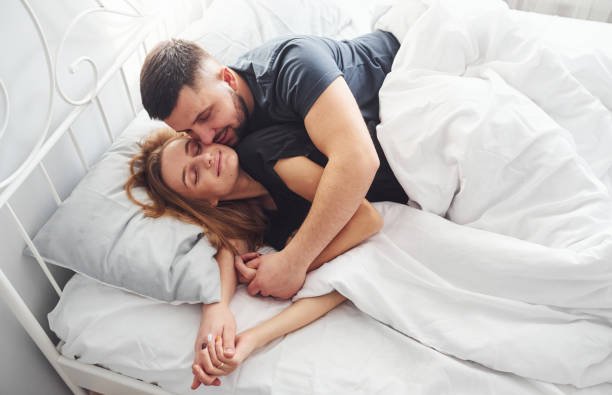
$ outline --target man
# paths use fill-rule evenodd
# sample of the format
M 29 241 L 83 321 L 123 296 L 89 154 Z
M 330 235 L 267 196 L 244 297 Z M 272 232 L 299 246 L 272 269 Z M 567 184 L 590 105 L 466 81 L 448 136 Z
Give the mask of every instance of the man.
M 379 165 L 379 160 L 366 126 L 366 121 L 378 121 L 378 92 L 400 45 L 392 33 L 377 31 L 348 41 L 339 41 L 318 37 L 302 36 L 280 39 L 265 44 L 245 54 L 229 67 L 222 65 L 195 43 L 179 40 L 162 42 L 148 54 L 141 72 L 141 95 L 144 107 L 152 118 L 162 119 L 175 130 L 186 131 L 206 144 L 213 142 L 234 145 L 248 132 L 282 122 L 303 122 L 312 142 L 328 159 L 308 215 L 299 230 L 283 250 L 262 256 L 248 254 L 244 257 L 258 272 L 248 287 L 249 293 L 289 298 L 301 288 L 309 265 L 340 231 L 356 211 L 367 191 Z

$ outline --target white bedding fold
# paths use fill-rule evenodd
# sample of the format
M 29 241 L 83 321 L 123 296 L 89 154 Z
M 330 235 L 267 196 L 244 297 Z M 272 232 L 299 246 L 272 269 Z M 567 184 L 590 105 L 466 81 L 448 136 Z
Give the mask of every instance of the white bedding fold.
M 612 381 L 612 208 L 610 174 L 612 163 L 612 115 L 603 102 L 571 75 L 556 54 L 516 28 L 502 2 L 480 1 L 422 1 L 427 7 L 404 7 L 412 16 L 391 13 L 389 18 L 414 21 L 410 28 L 402 30 L 402 45 L 380 93 L 381 120 L 377 133 L 390 164 L 409 196 L 429 212 L 449 218 L 454 224 L 432 214 L 397 205 L 379 205 L 387 222 L 381 234 L 311 274 L 300 297 L 324 293 L 333 287 L 347 296 L 362 310 L 403 333 L 445 353 L 496 369 L 535 379 L 584 387 Z M 387 18 L 388 26 L 400 26 Z
M 561 62 L 532 38 L 521 36 L 503 6 L 483 6 L 483 11 L 468 16 L 450 9 L 440 2 L 429 7 L 405 36 L 391 72 L 381 90 L 381 124 L 378 128 L 378 136 L 392 168 L 408 195 L 427 211 L 446 216 L 454 222 L 539 244 L 547 248 L 538 248 L 516 240 L 503 248 L 494 247 L 489 256 L 494 259 L 512 247 L 520 258 L 507 263 L 510 271 L 516 271 L 516 261 L 527 262 L 520 268 L 530 280 L 531 292 L 524 294 L 501 294 L 515 299 L 570 308 L 612 309 L 612 200 L 604 184 L 612 159 L 612 119 L 610 112 L 565 72 Z M 558 120 L 581 128 L 573 133 L 561 126 Z M 546 101 L 542 98 L 562 96 L 565 102 Z M 586 113 L 579 105 L 589 101 L 593 107 Z M 510 284 L 525 292 L 523 284 Z M 575 144 L 580 138 L 584 144 Z
M 449 222 L 435 215 L 394 203 L 378 203 L 377 207 L 385 219 L 384 229 L 365 243 L 309 274 L 305 285 L 296 298 L 320 295 L 336 289 L 351 300 L 361 310 L 382 322 L 434 349 L 461 359 L 475 361 L 490 368 L 544 381 L 583 387 L 612 382 L 612 329 L 606 320 L 589 314 L 562 310 L 492 295 L 512 287 L 512 274 L 508 274 L 508 281 L 504 284 L 504 262 L 497 264 L 488 256 L 479 259 L 474 243 L 494 249 L 494 244 L 507 237 L 475 229 L 462 233 L 463 227 Z M 441 234 L 457 240 L 449 244 L 447 237 L 436 243 Z M 487 259 L 496 266 L 487 267 Z

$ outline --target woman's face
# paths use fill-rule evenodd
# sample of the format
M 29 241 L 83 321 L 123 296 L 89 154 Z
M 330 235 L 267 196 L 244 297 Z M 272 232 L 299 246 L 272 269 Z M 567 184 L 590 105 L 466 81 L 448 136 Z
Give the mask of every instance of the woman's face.
M 239 171 L 239 162 L 236 152 L 230 147 L 219 144 L 204 145 L 200 141 L 187 137 L 182 137 L 172 141 L 164 148 L 161 158 L 161 176 L 165 183 L 173 190 L 181 196 L 193 199 L 205 199 L 216 205 L 219 200 L 224 200 L 233 191 L 238 179 Z

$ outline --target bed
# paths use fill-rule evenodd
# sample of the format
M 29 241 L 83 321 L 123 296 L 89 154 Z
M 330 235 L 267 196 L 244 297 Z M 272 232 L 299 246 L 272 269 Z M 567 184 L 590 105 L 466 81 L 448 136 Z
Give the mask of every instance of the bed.
M 425 211 L 386 203 L 377 204 L 386 221 L 383 231 L 372 240 L 312 274 L 298 297 L 315 296 L 335 288 L 351 299 L 311 325 L 275 341 L 253 355 L 219 387 L 199 388 L 201 393 L 337 394 L 341 393 L 496 394 L 612 394 L 612 318 L 609 267 L 593 264 L 592 272 L 569 266 L 583 249 L 606 258 L 611 221 L 595 210 L 609 207 L 611 164 L 603 154 L 612 147 L 612 27 L 606 24 L 504 10 L 497 5 L 468 24 L 470 1 L 445 16 L 444 10 L 421 19 L 421 1 L 407 2 L 407 13 L 388 14 L 389 4 L 378 1 L 301 2 L 300 18 L 284 2 L 237 1 L 184 1 L 180 7 L 132 2 L 103 4 L 75 11 L 73 21 L 64 15 L 68 28 L 47 36 L 38 18 L 49 10 L 33 10 L 27 1 L 13 16 L 31 20 L 32 47 L 22 56 L 39 56 L 49 80 L 39 79 L 48 97 L 32 90 L 15 97 L 16 86 L 41 72 L 32 66 L 2 76 L 3 110 L 2 147 L 15 140 L 29 149 L 12 154 L 4 147 L 0 203 L 10 219 L 1 223 L 9 236 L 8 265 L 18 265 L 34 256 L 60 299 L 48 316 L 49 326 L 60 340 L 55 343 L 18 293 L 9 268 L 0 271 L 0 289 L 4 300 L 73 393 L 84 393 L 83 388 L 105 394 L 190 394 L 193 345 L 200 317 L 199 305 L 167 303 L 108 286 L 82 274 L 57 270 L 39 251 L 44 242 L 34 237 L 82 178 L 99 168 L 95 164 L 115 151 L 126 136 L 141 136 L 151 126 L 141 108 L 136 77 L 146 49 L 162 37 L 179 36 L 199 40 L 224 61 L 265 40 L 289 32 L 322 34 L 346 39 L 380 26 L 395 30 L 407 41 L 417 28 L 426 33 L 440 17 L 452 27 L 450 37 L 468 37 L 488 18 L 520 26 L 520 34 L 538 42 L 586 98 L 584 118 L 594 118 L 603 135 L 581 147 L 589 152 L 584 169 L 599 169 L 589 186 L 567 182 L 567 188 L 592 191 L 601 205 L 583 215 L 597 220 L 597 240 L 582 235 L 596 228 L 590 221 L 528 222 L 539 214 L 497 204 L 493 212 L 460 203 L 471 193 L 484 193 L 450 183 L 447 191 L 426 189 L 414 181 L 423 175 L 411 168 L 394 168 L 411 196 L 418 196 Z M 413 122 L 424 103 L 404 101 L 399 110 L 392 106 L 403 93 L 393 89 L 403 83 L 415 86 L 435 104 L 435 94 L 421 80 L 453 76 L 453 68 L 470 69 L 456 62 L 463 40 L 451 41 L 449 66 L 438 58 L 431 68 L 424 53 L 406 53 L 397 64 L 397 81 L 383 89 L 380 137 L 393 163 L 406 163 L 405 151 L 393 152 L 399 137 L 393 124 Z M 241 287 L 231 303 L 239 329 L 250 327 L 285 308 L 289 302 L 249 297 Z M 36 94 L 41 102 L 35 112 L 43 120 L 24 125 L 32 134 L 16 135 L 14 119 L 29 113 L 28 101 Z M 564 117 L 551 98 L 549 107 L 539 105 L 570 133 L 586 123 Z M 473 169 L 460 162 L 461 178 L 475 177 L 479 185 L 492 185 L 481 168 Z M 525 282 L 521 272 L 533 273 L 530 260 L 551 265 Z M 560 234 L 573 236 L 571 260 L 563 253 L 565 240 L 550 238 Z M 99 17 L 112 21 L 101 41 L 94 20 Z M 89 68 L 89 75 L 69 78 L 69 66 Z M 516 82 L 511 93 L 530 87 L 529 79 Z M 456 161 L 452 144 L 440 161 Z M 421 149 L 431 144 L 433 134 L 420 136 Z M 532 69 L 546 74 L 546 56 Z M 401 66 L 422 73 L 407 80 Z M 491 256 L 505 252 L 498 260 L 483 260 L 484 250 Z M 557 143 L 545 137 L 534 137 L 537 144 Z M 533 231 L 533 239 L 517 241 L 527 230 Z M 471 78 L 487 79 L 473 66 Z M 535 91 L 526 104 L 540 103 Z M 446 80 L 439 84 L 446 90 L 455 80 Z M 579 135 L 569 134 L 563 139 L 581 141 Z M 532 293 L 534 285 L 550 292 Z M 442 35 L 435 45 L 449 45 Z M 551 158 L 566 148 L 555 146 Z M 219 30 L 224 27 L 240 25 L 241 29 Z M 445 104 L 453 98 L 443 91 Z M 568 268 L 556 266 L 568 259 Z M 423 166 L 429 176 L 436 170 Z M 540 245 L 555 249 L 555 256 Z M 501 50 L 494 56 L 511 56 Z M 500 28 L 489 35 L 506 33 Z

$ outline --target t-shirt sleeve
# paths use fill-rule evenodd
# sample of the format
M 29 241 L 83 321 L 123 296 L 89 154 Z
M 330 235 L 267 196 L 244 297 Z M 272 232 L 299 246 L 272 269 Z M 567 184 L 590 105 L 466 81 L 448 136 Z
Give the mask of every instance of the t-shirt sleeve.
M 312 40 L 305 38 L 297 38 L 279 54 L 279 60 L 282 64 L 278 72 L 278 78 L 276 84 L 276 94 L 282 103 L 286 103 L 289 109 L 304 119 L 314 103 L 328 86 L 337 78 L 343 75 L 334 58 L 332 50 L 324 41 Z

